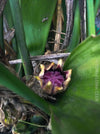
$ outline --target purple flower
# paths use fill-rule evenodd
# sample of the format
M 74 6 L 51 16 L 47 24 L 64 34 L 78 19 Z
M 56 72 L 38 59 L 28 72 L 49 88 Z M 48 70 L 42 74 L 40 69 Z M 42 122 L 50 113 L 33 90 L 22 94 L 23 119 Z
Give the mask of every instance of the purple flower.
M 48 68 L 44 68 L 46 67 L 42 64 L 40 65 L 41 71 L 38 77 L 37 75 L 36 77 L 39 81 L 42 88 L 44 92 L 50 95 L 54 95 L 62 91 L 66 90 L 67 87 L 71 79 L 71 77 L 72 69 L 66 70 L 68 71 L 63 71 L 62 68 L 62 61 L 61 58 L 58 62 L 57 66 L 55 68 L 55 64 L 53 63 L 50 64 Z

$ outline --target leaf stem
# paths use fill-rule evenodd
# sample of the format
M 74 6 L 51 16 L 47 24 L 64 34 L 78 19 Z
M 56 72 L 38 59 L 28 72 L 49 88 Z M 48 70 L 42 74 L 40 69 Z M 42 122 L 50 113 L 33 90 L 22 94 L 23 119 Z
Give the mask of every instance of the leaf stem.
M 40 128 L 46 127 L 44 128 L 48 127 L 45 125 L 41 125 L 28 122 L 21 120 L 18 121 L 24 123 L 37 127 L 42 127 Z

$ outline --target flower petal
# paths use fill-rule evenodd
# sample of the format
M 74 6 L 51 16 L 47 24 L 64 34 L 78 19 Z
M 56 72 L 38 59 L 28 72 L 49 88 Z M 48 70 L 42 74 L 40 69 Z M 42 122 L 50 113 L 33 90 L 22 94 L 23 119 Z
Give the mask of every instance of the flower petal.
M 71 80 L 71 78 L 69 77 L 64 81 L 63 86 L 64 84 L 64 88 L 66 91 L 66 87 L 67 88 L 69 83 Z
M 66 78 L 71 77 L 72 71 L 72 69 L 70 69 L 64 72 L 66 72 Z
M 62 91 L 63 91 L 63 87 L 60 87 L 56 86 L 53 91 L 53 95 L 54 95 Z
M 48 67 L 49 68 L 46 68 L 47 71 L 51 69 L 54 65 L 56 63 L 52 62 Z
M 52 93 L 52 90 L 53 86 L 51 81 L 48 81 L 44 87 L 43 85 L 43 90 L 45 93 L 50 94 Z
M 59 66 L 62 67 L 63 66 L 63 62 L 61 58 L 60 60 L 59 58 L 57 66 L 58 68 Z
M 44 74 L 45 70 L 45 66 L 42 64 L 40 64 L 41 72 L 39 73 L 39 77 L 42 77 Z
M 39 81 L 41 88 L 43 86 L 43 82 L 41 78 L 38 76 L 33 76 Z

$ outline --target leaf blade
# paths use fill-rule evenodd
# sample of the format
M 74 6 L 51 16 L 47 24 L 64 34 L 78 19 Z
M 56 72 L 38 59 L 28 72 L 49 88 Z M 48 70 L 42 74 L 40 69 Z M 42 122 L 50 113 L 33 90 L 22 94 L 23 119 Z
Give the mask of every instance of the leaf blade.
M 88 36 L 92 35 L 93 33 L 95 36 L 95 20 L 94 7 L 93 0 L 87 0 L 87 19 L 88 23 L 87 21 L 88 25 Z
M 48 114 L 50 114 L 49 107 L 49 103 L 48 103 L 37 95 L 31 90 L 22 82 L 15 76 L 1 63 L 0 64 L 0 85 L 4 86 L 10 90 L 16 93 L 22 97 L 24 97 L 24 98 L 32 103 L 44 111 Z
M 51 1 L 44 0 L 40 1 L 42 0 L 36 1 L 38 0 L 28 0 L 28 3 L 27 0 L 22 0 L 21 7 L 22 14 L 23 18 L 24 28 L 26 40 L 27 45 L 29 50 L 32 56 L 33 55 L 39 55 L 43 54 L 45 47 L 49 31 L 53 15 L 56 5 L 57 0 L 49 0 Z M 44 20 L 46 21 L 43 21 Z
M 16 34 L 16 38 L 18 47 L 22 60 L 24 69 L 26 76 L 28 75 L 32 75 L 32 67 L 31 63 L 29 59 L 29 55 L 28 50 L 26 45 L 26 41 L 25 38 L 23 25 L 21 13 L 19 5 L 19 1 L 17 0 L 9 0 L 9 2 L 11 10 L 13 20 Z
M 92 37 L 89 37 L 78 46 L 71 54 L 66 61 L 64 66 L 64 70 L 71 69 L 72 69 L 72 79 L 69 86 L 68 90 L 64 93 L 58 96 L 58 101 L 52 106 L 52 117 L 51 115 L 52 128 L 53 134 L 61 134 L 59 133 L 66 134 L 81 134 L 94 134 L 96 130 L 96 133 L 100 133 L 99 125 L 100 123 L 100 119 L 99 121 L 100 115 L 100 76 L 100 62 L 99 64 L 100 58 L 100 36 L 95 37 L 91 36 Z
M 80 44 L 73 52 L 71 56 L 69 56 L 69 57 L 65 64 L 64 69 L 71 68 L 72 68 L 73 72 L 72 78 L 73 76 L 73 78 L 71 82 L 71 90 L 68 90 L 68 92 L 72 92 L 75 94 L 83 96 L 83 98 L 90 99 L 94 101 L 96 101 L 96 94 L 94 89 L 98 90 L 99 93 L 100 85 L 99 83 L 100 79 L 98 78 L 99 76 L 100 70 L 99 65 L 100 67 L 100 63 L 98 62 L 100 58 L 99 52 L 100 50 L 99 44 L 100 36 L 94 37 L 91 36 Z M 82 90 L 82 86 L 81 85 L 83 82 L 84 84 L 84 88 L 87 88 L 85 93 L 85 90 Z M 75 93 L 78 92 L 73 89 L 75 89 L 79 88 L 80 86 L 80 90 L 78 90 L 79 93 Z M 98 87 L 96 87 L 96 79 L 98 80 L 97 85 L 98 83 Z M 98 102 L 100 102 L 100 97 L 98 92 L 99 99 Z M 90 97 L 88 96 L 90 94 L 93 94 L 94 96 L 94 97 L 90 95 Z M 86 96 L 86 92 L 87 92 L 88 95 L 87 95 Z M 91 87 L 88 87 L 87 86 L 87 84 L 89 86 Z M 88 80 L 89 82 L 89 83 L 87 82 Z M 88 92 L 91 91 L 90 93 Z M 79 84 L 80 82 L 81 84 Z M 74 92 L 72 91 L 76 91 Z
M 49 31 L 53 15 L 56 5 L 57 0 L 41 0 L 43 1 L 39 0 L 40 1 L 35 0 L 31 1 L 33 0 L 28 0 L 28 3 L 27 0 L 22 0 L 21 5 L 21 9 L 23 18 L 24 28 L 26 40 L 27 45 L 29 50 L 32 56 L 33 55 L 39 55 L 43 54 L 45 47 Z M 43 21 L 44 20 L 46 21 Z

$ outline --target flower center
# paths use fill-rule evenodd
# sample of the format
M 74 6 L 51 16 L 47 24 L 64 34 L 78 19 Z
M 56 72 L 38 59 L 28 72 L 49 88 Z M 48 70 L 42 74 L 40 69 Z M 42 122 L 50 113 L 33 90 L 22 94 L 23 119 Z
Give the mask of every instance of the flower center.
M 43 78 L 42 77 L 43 81 L 43 85 L 44 85 L 49 81 L 51 81 L 54 89 L 55 85 L 56 86 L 60 87 L 60 85 L 61 87 L 64 81 L 64 78 L 62 74 L 58 71 L 47 71 L 46 73 L 45 71 Z

